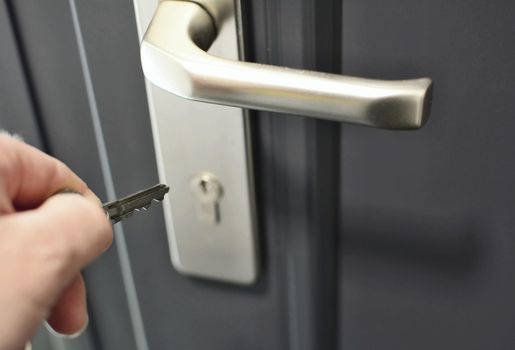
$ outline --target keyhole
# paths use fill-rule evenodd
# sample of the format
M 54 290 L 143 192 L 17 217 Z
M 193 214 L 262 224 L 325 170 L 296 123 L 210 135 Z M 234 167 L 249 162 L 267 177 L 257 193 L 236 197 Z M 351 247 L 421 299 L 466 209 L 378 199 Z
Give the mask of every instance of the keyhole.
M 208 182 L 204 179 L 203 178 L 200 182 L 200 186 L 202 191 L 204 194 L 207 193 L 208 189 Z
M 190 182 L 190 187 L 197 199 L 195 203 L 197 214 L 197 218 L 201 221 L 211 224 L 218 224 L 220 221 L 220 215 L 219 200 L 221 199 L 223 192 L 222 186 L 218 179 L 212 173 L 203 172 L 196 175 Z

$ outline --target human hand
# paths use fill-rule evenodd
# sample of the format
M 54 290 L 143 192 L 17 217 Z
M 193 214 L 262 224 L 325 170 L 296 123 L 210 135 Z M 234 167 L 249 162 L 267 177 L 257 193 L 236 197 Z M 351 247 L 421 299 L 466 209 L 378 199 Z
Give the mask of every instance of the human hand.
M 83 329 L 88 321 L 84 283 L 79 271 L 108 248 L 112 241 L 112 228 L 97 198 L 82 180 L 61 162 L 26 144 L 4 135 L 0 136 L 0 349 L 22 349 L 42 321 L 46 320 L 55 331 L 62 334 L 74 334 Z M 81 194 L 54 194 L 64 189 L 70 189 Z

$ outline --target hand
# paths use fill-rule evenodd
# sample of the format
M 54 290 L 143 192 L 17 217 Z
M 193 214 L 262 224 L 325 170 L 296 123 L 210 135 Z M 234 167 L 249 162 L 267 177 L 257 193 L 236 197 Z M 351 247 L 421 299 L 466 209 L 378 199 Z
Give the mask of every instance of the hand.
M 82 180 L 61 162 L 26 144 L 4 135 L 0 136 L 0 349 L 14 349 L 23 348 L 42 321 L 46 320 L 55 331 L 64 334 L 73 334 L 84 328 L 88 319 L 87 314 L 84 282 L 79 271 L 108 248 L 112 241 L 112 229 L 98 199 Z M 64 189 L 71 189 L 81 194 L 54 194 Z

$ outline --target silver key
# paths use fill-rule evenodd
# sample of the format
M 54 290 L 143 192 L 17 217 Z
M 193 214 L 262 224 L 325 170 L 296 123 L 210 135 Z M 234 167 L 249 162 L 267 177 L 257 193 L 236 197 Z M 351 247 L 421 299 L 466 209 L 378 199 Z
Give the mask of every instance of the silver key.
M 114 224 L 130 216 L 135 212 L 142 210 L 146 210 L 151 206 L 153 202 L 158 202 L 162 201 L 164 197 L 169 190 L 169 187 L 163 184 L 159 184 L 150 188 L 137 192 L 133 194 L 117 200 L 109 202 L 103 204 L 103 208 L 106 212 L 113 225 Z

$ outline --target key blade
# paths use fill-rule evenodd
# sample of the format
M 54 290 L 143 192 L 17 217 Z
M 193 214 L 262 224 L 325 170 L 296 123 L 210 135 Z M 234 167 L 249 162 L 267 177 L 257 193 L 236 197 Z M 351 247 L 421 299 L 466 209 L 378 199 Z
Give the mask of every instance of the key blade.
M 165 195 L 169 192 L 169 187 L 163 184 L 159 184 L 154 186 L 117 200 L 103 204 L 103 208 L 108 215 L 110 220 L 114 224 L 132 215 L 136 211 L 140 211 L 140 209 L 147 209 L 151 206 L 153 202 L 159 202 L 163 200 Z

